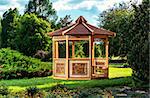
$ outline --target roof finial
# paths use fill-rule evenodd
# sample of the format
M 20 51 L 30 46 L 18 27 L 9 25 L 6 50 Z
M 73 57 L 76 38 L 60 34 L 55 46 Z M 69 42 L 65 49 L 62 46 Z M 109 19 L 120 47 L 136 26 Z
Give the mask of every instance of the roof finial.
M 82 22 L 86 23 L 87 22 L 83 16 L 81 16 L 74 22 L 78 23 L 82 23 Z

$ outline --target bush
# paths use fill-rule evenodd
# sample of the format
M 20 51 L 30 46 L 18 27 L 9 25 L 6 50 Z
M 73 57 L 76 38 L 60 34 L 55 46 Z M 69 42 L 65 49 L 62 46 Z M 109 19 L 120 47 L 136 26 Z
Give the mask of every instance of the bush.
M 39 89 L 36 87 L 30 87 L 26 89 L 27 93 L 29 97 L 33 98 L 33 96 L 39 92 Z
M 8 48 L 3 48 L 1 49 L 0 50 L 0 72 L 1 76 L 0 74 L 0 79 L 7 79 L 18 78 L 29 77 L 29 78 L 33 77 L 44 76 L 51 75 L 52 64 L 48 62 L 42 62 L 38 59 L 33 58 L 25 56 L 18 52 L 13 50 L 11 50 Z
M 0 88 L 0 95 L 5 96 L 3 95 L 8 95 L 9 94 L 8 87 L 4 85 L 1 85 Z

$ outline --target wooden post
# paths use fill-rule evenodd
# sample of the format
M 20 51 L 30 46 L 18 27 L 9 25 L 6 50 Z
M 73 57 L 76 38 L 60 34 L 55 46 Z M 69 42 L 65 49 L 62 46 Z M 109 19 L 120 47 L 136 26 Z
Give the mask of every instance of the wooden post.
M 95 59 L 94 50 L 94 45 L 95 47 L 94 41 L 94 37 L 92 37 L 92 65 L 94 65 L 94 57 Z
M 59 50 L 58 47 L 59 49 L 58 45 L 59 45 L 57 40 L 56 42 L 56 58 L 59 58 Z
M 109 44 L 108 37 L 107 37 L 105 42 L 106 54 L 106 66 L 108 66 L 108 58 L 109 60 L 108 55 L 108 48 Z
M 108 69 L 107 70 L 107 79 L 109 75 L 109 68 L 108 63 L 109 61 L 108 54 L 109 56 L 108 49 L 109 44 L 108 37 L 106 37 L 105 45 L 106 51 L 106 65 Z
M 89 36 L 89 52 L 90 64 L 89 70 L 90 76 L 90 80 L 92 77 L 92 38 L 93 37 Z
M 95 47 L 94 42 L 94 36 L 92 36 L 91 41 L 92 46 L 91 44 L 92 52 L 92 73 L 94 73 L 95 69 L 94 70 L 95 65 L 94 58 L 95 60 L 94 49 L 94 45 Z
M 52 46 L 53 52 L 52 50 L 53 56 L 53 76 L 55 76 L 55 59 L 54 61 L 55 57 L 55 45 L 54 36 L 52 39 Z
M 69 76 L 69 61 L 68 63 L 69 55 L 69 46 L 68 35 L 66 35 L 66 69 L 65 71 L 66 77 L 67 80 Z
M 76 42 L 72 41 L 72 58 L 76 57 L 75 56 L 75 43 Z

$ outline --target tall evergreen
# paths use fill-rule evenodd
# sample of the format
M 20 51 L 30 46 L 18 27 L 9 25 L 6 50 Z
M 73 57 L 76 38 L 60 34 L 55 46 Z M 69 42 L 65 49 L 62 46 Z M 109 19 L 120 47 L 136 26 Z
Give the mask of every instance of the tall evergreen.
M 51 0 L 29 0 L 28 4 L 25 6 L 25 13 L 33 13 L 37 15 L 38 17 L 51 21 L 53 21 L 57 19 L 57 17 L 55 9 L 53 9 L 52 4 L 53 3 L 49 1 Z
M 130 34 L 131 32 L 133 38 L 130 43 L 130 50 L 128 54 L 128 61 L 131 66 L 131 67 L 133 70 L 133 79 L 136 81 L 133 83 L 144 84 L 149 83 L 149 44 L 150 44 L 148 40 L 149 28 L 149 0 L 143 0 L 142 4 L 138 6 L 134 5 L 133 6 L 135 11 L 134 16 L 134 18 L 132 22 L 132 29 L 130 30 Z
M 14 48 L 15 46 L 15 40 L 14 40 L 16 36 L 17 32 L 18 31 L 16 31 L 18 27 L 17 26 L 17 25 L 19 14 L 18 10 L 16 8 L 14 9 L 10 9 L 3 14 L 3 17 L 1 21 L 2 30 L 1 34 L 2 42 L 2 47 L 9 47 Z

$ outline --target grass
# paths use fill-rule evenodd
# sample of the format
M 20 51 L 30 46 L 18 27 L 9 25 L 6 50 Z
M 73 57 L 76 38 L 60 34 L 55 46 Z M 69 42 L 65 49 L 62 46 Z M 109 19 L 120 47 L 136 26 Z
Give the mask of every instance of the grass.
M 99 87 L 105 88 L 106 87 L 118 86 L 131 84 L 131 77 L 130 77 L 132 73 L 132 70 L 129 68 L 121 68 L 111 67 L 111 65 L 110 64 L 109 75 L 109 79 L 92 80 L 75 80 L 77 81 L 69 80 L 70 81 L 66 80 L 58 80 L 54 79 L 51 77 L 42 77 L 38 78 L 24 79 L 20 79 L 6 80 L 2 80 L 0 81 L 0 85 L 4 84 L 7 85 L 12 92 L 19 92 L 24 90 L 28 87 L 33 86 L 37 86 L 38 88 L 45 89 L 49 88 L 57 84 L 64 84 L 70 88 L 75 88 L 79 87 L 82 88 Z

